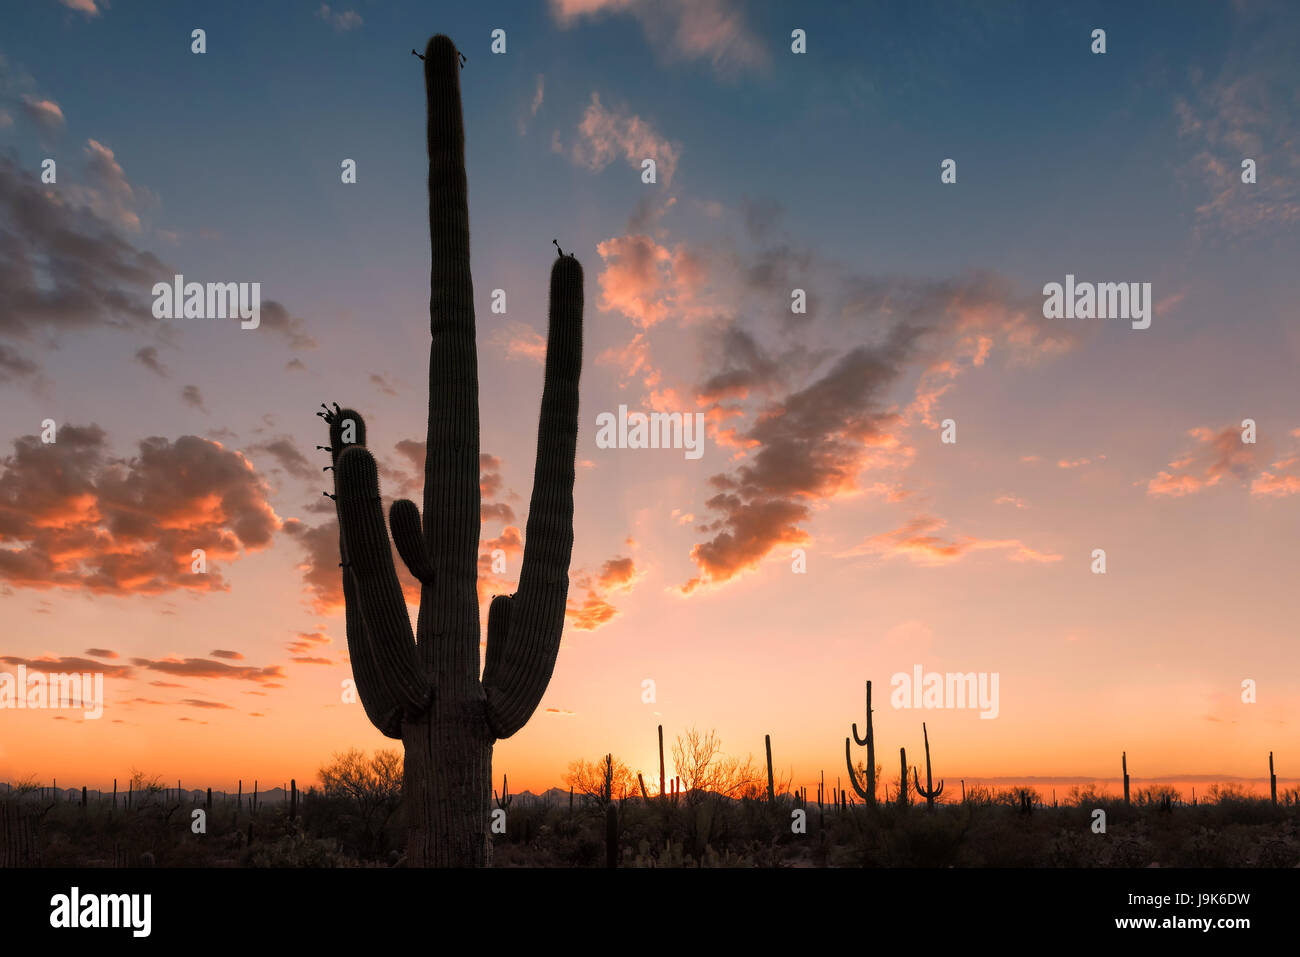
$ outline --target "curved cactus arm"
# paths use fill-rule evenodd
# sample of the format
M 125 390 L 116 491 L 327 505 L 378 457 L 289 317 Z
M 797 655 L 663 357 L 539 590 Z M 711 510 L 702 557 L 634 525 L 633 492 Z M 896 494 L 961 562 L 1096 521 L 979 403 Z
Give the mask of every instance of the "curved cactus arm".
M 869 792 L 859 785 L 858 778 L 851 759 L 851 746 L 850 741 L 846 736 L 846 763 L 848 771 L 849 779 L 856 793 L 866 802 L 871 803 L 874 799 Z M 874 768 L 868 772 L 868 784 L 874 783 L 870 779 L 874 777 Z
M 339 543 L 345 612 L 345 630 L 350 659 L 361 703 L 369 719 L 385 736 L 400 739 L 404 705 L 400 698 L 389 693 L 382 680 L 382 674 L 365 633 L 365 624 L 342 533 L 342 516 L 338 515 L 340 531 Z M 341 454 L 348 445 L 366 445 L 366 428 L 364 418 L 353 409 L 342 409 L 335 402 L 333 410 L 322 404 L 324 411 L 316 413 L 329 425 L 329 447 L 319 447 L 330 454 L 332 465 L 327 468 L 335 471 L 337 486 L 337 465 Z M 325 494 L 336 501 L 337 515 L 337 495 Z
M 867 680 L 865 693 L 866 697 L 866 732 L 865 736 L 859 737 L 857 730 L 857 726 L 854 722 L 852 726 L 853 739 L 860 746 L 873 745 L 872 711 L 871 704 L 871 682 Z
M 336 499 L 347 578 L 351 579 L 354 596 L 365 626 L 357 637 L 371 666 L 356 673 L 362 699 L 370 698 L 381 712 L 399 707 L 404 717 L 411 720 L 422 714 L 432 701 L 433 688 L 417 666 L 414 641 L 401 587 L 396 575 L 380 503 L 376 464 L 370 452 L 361 445 L 350 445 L 339 454 L 335 468 Z
M 916 792 L 921 796 L 931 801 L 940 797 L 944 789 L 944 784 L 941 778 L 937 786 L 932 790 L 922 787 L 919 782 L 916 769 L 914 767 L 914 784 Z
M 414 577 L 423 584 L 432 584 L 434 580 L 434 570 L 427 551 L 427 546 L 421 530 L 421 520 L 417 506 L 410 500 L 402 499 L 393 503 L 390 509 L 390 526 L 394 543 L 398 552 L 407 568 Z
M 582 347 L 583 270 L 572 255 L 558 257 L 551 272 L 548 341 L 535 470 L 518 591 L 507 600 L 495 599 L 489 613 L 489 641 L 483 681 L 489 724 L 497 738 L 509 737 L 525 724 L 541 700 L 553 671 L 564 623 L 573 539 L 573 495 Z

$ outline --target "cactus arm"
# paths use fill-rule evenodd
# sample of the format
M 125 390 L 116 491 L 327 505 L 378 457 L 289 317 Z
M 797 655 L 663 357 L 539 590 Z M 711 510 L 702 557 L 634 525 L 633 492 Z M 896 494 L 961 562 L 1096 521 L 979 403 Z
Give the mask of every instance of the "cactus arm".
M 393 692 L 385 682 L 383 673 L 367 634 L 355 577 L 348 557 L 349 553 L 343 535 L 344 518 L 335 493 L 336 512 L 340 531 L 340 551 L 345 614 L 345 628 L 348 647 L 360 700 L 369 720 L 387 737 L 401 739 L 401 720 L 407 708 L 404 696 Z M 349 445 L 365 446 L 366 428 L 363 417 L 353 409 L 341 409 L 336 403 L 333 410 L 323 405 L 325 411 L 316 413 L 328 423 L 330 446 L 324 448 L 330 453 L 337 493 L 338 464 L 341 455 Z
M 859 785 L 858 778 L 852 763 L 851 756 L 851 745 L 850 741 L 846 736 L 846 762 L 849 778 L 853 788 L 864 801 L 871 803 L 873 799 L 863 787 Z
M 359 607 L 364 625 L 357 637 L 373 669 L 364 669 L 357 674 L 359 691 L 364 699 L 370 698 L 378 712 L 387 713 L 398 707 L 406 719 L 414 719 L 426 710 L 432 699 L 432 688 L 417 666 L 409 619 L 393 562 L 380 503 L 376 465 L 369 451 L 360 445 L 350 445 L 339 454 L 335 469 L 336 497 L 347 576 L 351 580 L 355 601 L 348 603 Z M 370 670 L 369 687 L 361 676 Z
M 494 673 L 503 667 L 503 659 L 509 638 L 509 626 L 512 608 L 510 596 L 498 595 L 493 598 L 489 608 L 486 659 L 486 673 Z
M 389 517 L 392 536 L 398 552 L 407 568 L 414 577 L 424 585 L 432 584 L 434 580 L 434 573 L 421 528 L 421 520 L 417 506 L 408 499 L 395 501 L 390 508 Z
M 508 623 L 504 648 L 488 650 L 489 663 L 483 677 L 489 726 L 498 738 L 507 738 L 524 725 L 537 707 L 551 677 L 563 629 L 573 537 L 573 495 L 582 345 L 583 271 L 573 256 L 561 256 L 556 259 L 551 275 L 548 341 L 535 470 L 518 590 L 509 600 Z M 493 614 L 505 614 L 494 601 L 489 617 L 490 634 Z

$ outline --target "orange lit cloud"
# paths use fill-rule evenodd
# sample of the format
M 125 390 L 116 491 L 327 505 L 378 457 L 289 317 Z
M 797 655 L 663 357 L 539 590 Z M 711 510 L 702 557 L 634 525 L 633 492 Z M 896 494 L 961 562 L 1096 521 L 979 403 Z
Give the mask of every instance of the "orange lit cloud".
M 127 461 L 110 458 L 104 433 L 96 425 L 59 427 L 54 444 L 45 444 L 34 434 L 16 439 L 14 454 L 4 459 L 0 485 L 0 579 L 20 587 L 84 589 L 97 594 L 157 594 L 178 589 L 205 591 L 229 589 L 213 560 L 231 560 L 267 546 L 281 523 L 268 501 L 269 488 L 244 455 L 197 436 L 182 436 L 174 442 L 157 436 L 139 442 L 139 455 Z M 192 551 L 199 547 L 206 553 L 207 573 L 194 573 Z
M 1162 470 L 1147 482 L 1147 495 L 1177 497 L 1193 494 L 1219 485 L 1225 476 L 1234 477 L 1244 482 L 1260 470 L 1260 460 L 1263 453 L 1258 444 L 1243 442 L 1241 428 L 1230 426 L 1216 433 L 1208 428 L 1200 427 L 1189 430 L 1187 434 L 1194 440 L 1194 445 L 1169 463 L 1166 470 Z
M 1041 552 L 1031 548 L 1018 539 L 991 540 L 965 536 L 954 539 L 944 539 L 932 534 L 946 525 L 943 520 L 930 516 L 921 516 L 911 520 L 896 530 L 875 536 L 836 557 L 846 557 L 875 554 L 887 557 L 902 556 L 922 565 L 944 565 L 957 561 L 971 552 L 991 550 L 1006 552 L 1009 561 L 1046 563 L 1062 560 L 1062 555 Z
M 620 13 L 634 16 L 659 54 L 669 62 L 680 59 L 709 61 L 716 72 L 725 77 L 733 77 L 742 71 L 766 66 L 769 62 L 768 54 L 748 25 L 742 4 L 735 0 L 551 0 L 551 12 L 560 26 L 569 27 L 580 19 Z
M 620 157 L 640 172 L 644 158 L 654 159 L 656 166 L 656 179 L 666 187 L 670 186 L 681 152 L 681 145 L 659 135 L 650 123 L 624 109 L 609 109 L 602 104 L 598 93 L 594 92 L 578 129 L 578 137 L 570 152 L 572 161 L 595 171 L 601 170 Z

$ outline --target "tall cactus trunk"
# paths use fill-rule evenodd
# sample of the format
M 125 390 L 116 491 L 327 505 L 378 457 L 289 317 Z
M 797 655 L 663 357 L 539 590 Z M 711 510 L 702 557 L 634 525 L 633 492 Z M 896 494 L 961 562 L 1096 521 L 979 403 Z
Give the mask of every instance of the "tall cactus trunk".
M 1126 752 L 1122 752 L 1122 759 L 1123 787 L 1123 795 L 1125 806 L 1130 806 L 1130 781 L 1127 769 Z
M 876 804 L 876 770 L 873 723 L 871 701 L 871 680 L 866 682 L 866 720 L 865 739 L 858 736 L 856 722 L 852 725 L 853 740 L 860 746 L 865 744 L 867 748 L 866 782 L 865 787 L 860 785 L 852 762 L 850 740 L 846 737 L 846 759 L 851 785 L 868 807 L 874 808 Z
M 660 769 L 660 798 L 664 801 L 668 801 L 667 784 L 665 770 L 665 766 L 663 742 L 663 727 L 659 724 L 658 730 L 659 765 Z
M 774 803 L 774 781 L 772 761 L 771 742 L 770 735 L 765 735 L 765 742 L 768 784 L 767 791 L 768 804 Z
M 1271 801 L 1273 806 L 1277 807 L 1277 783 L 1276 776 L 1274 772 L 1274 765 L 1273 752 L 1270 751 L 1269 759 L 1270 779 Z
M 915 788 L 918 794 L 926 799 L 927 811 L 933 811 L 935 801 L 942 793 L 945 785 L 941 779 L 936 789 L 933 785 L 928 738 L 928 729 L 923 721 L 923 733 L 924 737 L 927 773 L 926 787 L 922 790 L 917 772 L 914 768 L 913 773 Z
M 898 802 L 900 807 L 907 807 L 909 803 L 908 798 L 907 773 L 907 763 L 906 759 L 905 748 L 900 747 L 900 787 L 898 797 Z
M 481 517 L 477 359 L 459 54 L 449 37 L 432 37 L 424 55 L 431 261 L 429 395 L 423 511 L 407 499 L 392 503 L 386 529 L 374 457 L 366 448 L 365 422 L 356 411 L 337 406 L 320 414 L 329 425 L 340 540 L 348 649 L 361 702 L 372 723 L 386 736 L 403 740 L 405 751 L 403 794 L 408 831 L 407 866 L 483 866 L 489 863 L 492 743 L 520 730 L 535 711 L 553 672 L 564 622 L 573 534 L 573 499 L 583 310 L 583 273 L 574 256 L 560 254 L 551 271 L 550 320 L 533 489 L 516 594 L 494 596 L 489 610 L 485 666 L 480 677 L 480 619 L 476 579 Z M 389 546 L 389 530 L 399 556 L 422 587 L 414 636 Z

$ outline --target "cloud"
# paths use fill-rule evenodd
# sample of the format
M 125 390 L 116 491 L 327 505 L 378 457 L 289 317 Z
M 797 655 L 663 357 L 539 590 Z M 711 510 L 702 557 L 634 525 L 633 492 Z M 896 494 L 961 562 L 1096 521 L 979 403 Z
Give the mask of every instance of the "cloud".
M 269 300 L 262 303 L 260 307 L 260 328 L 264 328 L 284 337 L 291 349 L 311 349 L 318 347 L 318 342 L 305 332 L 306 321 L 299 317 L 291 316 L 288 310 L 278 301 Z
M 101 12 L 96 5 L 96 0 L 58 0 L 62 5 L 72 10 L 83 13 L 92 18 L 99 16 Z
M 653 47 L 667 62 L 706 60 L 721 77 L 732 78 L 745 71 L 764 67 L 770 62 L 767 52 L 751 30 L 738 0 L 551 0 L 552 15 L 562 27 L 568 28 L 581 19 L 613 14 L 630 14 L 636 18 Z
M 58 428 L 56 443 L 46 445 L 34 434 L 15 439 L 14 452 L 0 463 L 0 580 L 21 587 L 78 589 L 97 594 L 157 594 L 178 589 L 209 591 L 229 588 L 213 561 L 230 560 L 268 545 L 281 522 L 268 501 L 269 489 L 246 458 L 216 443 L 193 436 L 147 438 L 138 443 L 138 454 L 127 461 L 109 456 L 104 432 L 96 425 L 82 427 L 69 424 Z M 204 548 L 208 563 L 207 574 L 191 573 L 192 549 Z
M 327 4 L 322 4 L 316 12 L 316 16 L 335 28 L 338 32 L 346 32 L 360 27 L 363 23 L 362 17 L 353 10 L 334 10 Z
M 2 344 L 0 344 L 0 383 L 29 377 L 35 374 L 38 369 L 36 363 L 20 355 Z
M 329 658 L 304 658 L 332 643 L 332 639 L 322 631 L 312 632 L 299 632 L 294 639 L 287 644 L 288 649 L 292 655 L 296 656 L 292 660 L 302 663 L 316 663 L 333 664 Z
M 545 78 L 543 74 L 538 74 L 536 80 L 536 87 L 535 92 L 530 109 L 530 115 L 535 116 L 543 103 L 544 99 Z
M 1009 561 L 1045 563 L 1060 561 L 1063 555 L 1043 552 L 1031 548 L 1018 539 L 980 539 L 969 536 L 953 539 L 944 539 L 932 533 L 947 525 L 943 520 L 930 516 L 918 516 L 895 530 L 871 537 L 857 546 L 835 556 L 848 557 L 874 554 L 889 557 L 901 556 L 923 565 L 941 565 L 953 563 L 972 552 L 992 550 L 1006 552 Z
M 639 172 L 645 158 L 655 159 L 657 180 L 670 187 L 681 153 L 681 145 L 659 135 L 650 123 L 623 108 L 609 109 L 602 104 L 598 92 L 593 92 L 590 102 L 578 127 L 578 136 L 569 153 L 573 161 L 594 171 L 601 171 L 620 156 Z
M 168 377 L 169 373 L 165 366 L 158 360 L 158 349 L 153 346 L 146 346 L 139 349 L 135 354 L 134 359 L 161 377 Z
M 63 128 L 65 120 L 62 110 L 56 102 L 47 98 L 40 98 L 29 94 L 25 94 L 20 97 L 20 105 L 23 112 L 37 127 L 46 132 L 55 132 Z
M 1188 144 L 1188 159 L 1180 169 L 1181 177 L 1199 198 L 1195 210 L 1197 235 L 1203 237 L 1213 232 L 1236 238 L 1294 227 L 1300 220 L 1300 130 L 1297 126 L 1294 73 L 1295 41 L 1262 10 L 1253 16 L 1246 7 L 1238 7 L 1238 17 L 1224 43 L 1225 53 L 1216 72 L 1207 77 L 1198 66 L 1192 70 L 1189 94 L 1174 99 L 1180 137 Z M 1241 162 L 1248 158 L 1256 162 L 1257 182 L 1243 184 Z
M 163 673 L 176 677 L 240 680 L 263 684 L 279 681 L 285 677 L 280 666 L 255 667 L 251 666 L 234 666 L 199 658 L 181 658 L 172 656 L 160 659 L 132 658 L 132 664 L 138 667 Z
M 179 703 L 192 707 L 206 709 L 218 709 L 233 710 L 232 706 L 222 703 L 196 699 L 184 699 Z
M 370 383 L 376 386 L 382 394 L 396 397 L 398 394 L 393 386 L 384 375 L 377 373 L 371 373 L 369 376 Z
M 547 343 L 545 337 L 525 323 L 514 320 L 508 320 L 493 330 L 488 343 L 503 350 L 508 359 L 526 359 L 540 365 L 544 364 Z
M 1035 300 L 1015 293 L 1005 279 L 980 273 L 944 280 L 851 274 L 809 253 L 779 245 L 743 255 L 722 247 L 706 255 L 708 272 L 730 306 L 713 338 L 717 359 L 706 364 L 713 370 L 695 391 L 716 445 L 735 448 L 734 465 L 708 480 L 716 493 L 704 504 L 713 517 L 697 527 L 709 537 L 690 550 L 699 572 L 680 588 L 687 595 L 704 586 L 717 587 L 757 567 L 773 550 L 807 544 L 811 539 L 805 528 L 816 511 L 843 497 L 876 492 L 896 503 L 910 494 L 895 481 L 862 481 L 865 472 L 897 473 L 911 465 L 916 453 L 907 432 L 918 425 L 936 428 L 939 403 L 963 375 L 1001 353 L 1008 363 L 1030 363 L 1065 352 L 1076 340 L 1034 320 Z M 755 332 L 765 311 L 795 346 L 779 351 L 764 347 Z M 808 315 L 769 311 L 773 298 L 786 302 L 795 285 L 810 290 Z M 846 338 L 865 342 L 847 349 L 804 346 L 821 338 L 831 342 Z M 911 386 L 913 400 L 901 409 L 896 395 Z
M 245 656 L 237 651 L 218 649 L 210 652 L 210 657 L 229 660 L 245 660 Z
M 105 677 L 128 678 L 133 676 L 133 668 L 125 665 L 111 665 L 85 658 L 47 656 L 32 658 L 26 658 L 15 656 L 0 656 L 0 662 L 16 666 L 23 665 L 29 670 L 38 671 L 45 673 L 63 673 L 80 672 L 103 673 Z
M 596 244 L 604 267 L 598 276 L 601 299 L 599 305 L 602 310 L 620 312 L 641 328 L 649 328 L 673 314 L 682 319 L 688 314 L 695 295 L 704 282 L 705 270 L 699 259 L 680 244 L 671 250 L 645 235 L 627 235 L 611 238 Z
M 1216 486 L 1226 477 L 1234 477 L 1244 482 L 1259 471 L 1265 454 L 1258 444 L 1243 443 L 1241 428 L 1230 426 L 1217 432 L 1205 427 L 1192 428 L 1187 434 L 1194 440 L 1193 446 L 1182 453 L 1147 482 L 1147 494 L 1153 496 L 1183 497 Z
M 282 435 L 271 441 L 249 446 L 249 452 L 264 452 L 272 456 L 282 468 L 292 476 L 301 479 L 316 479 L 323 475 L 322 467 L 313 465 L 298 448 L 290 436 Z
M 185 385 L 181 391 L 181 398 L 187 404 L 207 414 L 207 413 L 201 393 L 197 385 Z
M 586 591 L 581 601 L 569 600 L 565 615 L 575 631 L 594 631 L 613 620 L 621 612 L 606 598 L 610 591 L 631 592 L 644 573 L 637 568 L 633 558 L 625 556 L 615 556 L 602 563 L 600 571 L 594 578 L 587 572 L 581 571 L 571 575 L 571 584 Z
M 111 659 L 116 659 L 120 657 L 117 653 L 109 649 L 95 648 L 90 648 L 85 650 L 85 654 L 93 657 Z
M 64 191 L 41 186 L 38 175 L 22 172 L 8 156 L 0 155 L 0 338 L 23 342 L 35 341 L 45 329 L 72 331 L 100 323 L 122 327 L 153 322 L 146 294 L 155 281 L 174 272 L 153 254 L 137 249 L 115 232 L 111 223 L 90 208 L 71 205 Z
M 100 218 L 129 233 L 137 233 L 141 231 L 140 209 L 157 204 L 157 197 L 149 190 L 131 185 L 113 150 L 94 139 L 89 139 L 83 152 L 86 158 L 86 185 L 78 184 L 64 187 L 71 201 L 87 206 Z

